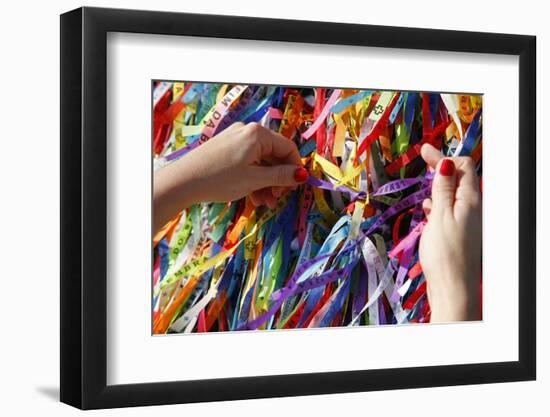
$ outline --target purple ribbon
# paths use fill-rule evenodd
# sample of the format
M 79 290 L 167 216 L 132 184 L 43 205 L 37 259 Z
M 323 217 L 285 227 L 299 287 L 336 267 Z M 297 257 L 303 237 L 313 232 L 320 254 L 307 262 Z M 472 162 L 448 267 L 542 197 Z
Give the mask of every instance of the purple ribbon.
M 362 199 L 366 199 L 366 193 L 362 191 L 358 192 L 344 185 L 336 187 L 331 183 L 329 182 L 313 176 L 310 176 L 307 182 L 310 185 L 315 187 L 332 191 L 336 191 L 341 192 L 348 193 L 353 200 Z
M 350 265 L 337 270 L 333 270 L 310 278 L 298 283 L 291 287 L 285 287 L 282 289 L 272 293 L 271 298 L 275 301 L 282 299 L 286 299 L 291 296 L 325 285 L 344 277 L 345 275 L 349 273 Z
M 407 208 L 415 205 L 421 202 L 427 198 L 431 195 L 431 185 L 430 185 L 410 195 L 387 209 L 367 231 L 364 235 L 368 235 L 373 232 L 379 227 L 387 220 L 391 217 Z
M 200 145 L 200 141 L 196 139 L 196 141 L 166 156 L 165 159 L 167 161 L 171 161 L 177 159 L 192 150 L 196 148 Z
M 252 330 L 256 329 L 273 316 L 281 306 L 286 298 L 292 295 L 293 292 L 297 293 L 318 287 L 323 285 L 323 281 L 328 283 L 345 276 L 356 263 L 351 263 L 344 268 L 339 270 L 327 272 L 316 277 L 297 284 L 299 277 L 308 269 L 315 264 L 334 255 L 330 253 L 313 258 L 305 262 L 296 270 L 287 283 L 282 289 L 277 291 L 278 295 L 272 306 L 266 312 L 255 319 L 238 327 L 238 330 Z M 352 251 L 356 245 L 352 245 L 339 254 L 342 256 Z M 318 280 L 313 280 L 316 278 L 321 278 Z M 274 292 L 272 296 L 276 294 Z
M 397 192 L 408 188 L 421 182 L 421 178 L 407 178 L 403 179 L 400 179 L 389 182 L 379 187 L 376 192 L 372 193 L 372 196 L 378 196 Z
M 285 298 L 281 298 L 277 299 L 271 307 L 266 312 L 255 319 L 238 327 L 237 330 L 252 330 L 256 329 L 269 319 L 269 318 L 275 314 L 282 304 Z M 292 288 L 296 283 L 299 278 L 308 268 L 317 263 L 332 256 L 334 254 L 327 254 L 318 256 L 310 260 L 303 263 L 294 273 L 286 284 L 285 288 Z

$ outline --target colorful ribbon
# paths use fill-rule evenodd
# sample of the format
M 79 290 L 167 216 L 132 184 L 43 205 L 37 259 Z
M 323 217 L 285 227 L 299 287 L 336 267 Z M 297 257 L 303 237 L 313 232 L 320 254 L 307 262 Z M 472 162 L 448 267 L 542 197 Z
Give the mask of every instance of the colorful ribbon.
M 420 156 L 420 148 L 426 142 L 438 147 L 444 155 L 472 156 L 481 170 L 482 102 L 480 96 L 389 91 L 193 83 L 156 82 L 154 86 L 152 101 L 154 121 L 155 169 L 160 169 L 187 154 L 235 122 L 257 122 L 294 142 L 310 174 L 307 182 L 278 200 L 277 208 L 253 207 L 246 198 L 226 203 L 201 203 L 185 209 L 155 236 L 153 266 L 153 330 L 154 334 L 370 325 L 428 322 L 430 315 L 425 279 L 418 259 L 418 246 L 426 220 L 422 207 L 423 200 L 430 197 L 432 174 Z

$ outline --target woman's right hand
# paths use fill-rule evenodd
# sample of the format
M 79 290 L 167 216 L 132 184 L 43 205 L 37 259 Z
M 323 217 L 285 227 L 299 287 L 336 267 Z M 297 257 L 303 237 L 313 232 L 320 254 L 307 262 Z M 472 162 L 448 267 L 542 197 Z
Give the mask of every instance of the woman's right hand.
M 421 148 L 421 154 L 428 166 L 435 170 L 432 186 L 432 198 L 424 201 L 423 207 L 428 219 L 420 240 L 419 256 L 421 265 L 427 282 L 427 290 L 431 311 L 431 322 L 445 322 L 471 320 L 480 320 L 480 287 L 482 240 L 482 221 L 481 194 L 473 160 L 468 157 L 445 158 L 434 146 L 427 144 Z

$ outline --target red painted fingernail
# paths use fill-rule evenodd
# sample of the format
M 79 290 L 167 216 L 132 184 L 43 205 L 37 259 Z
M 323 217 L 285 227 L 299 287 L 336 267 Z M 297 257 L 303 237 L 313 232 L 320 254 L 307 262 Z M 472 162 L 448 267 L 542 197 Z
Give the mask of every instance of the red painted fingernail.
M 299 183 L 303 183 L 306 182 L 309 177 L 309 173 L 308 172 L 305 168 L 301 167 L 299 168 L 297 168 L 294 173 L 294 177 L 295 181 Z
M 451 176 L 454 174 L 455 170 L 455 166 L 454 162 L 450 159 L 444 159 L 440 167 L 439 171 L 441 175 L 446 176 Z

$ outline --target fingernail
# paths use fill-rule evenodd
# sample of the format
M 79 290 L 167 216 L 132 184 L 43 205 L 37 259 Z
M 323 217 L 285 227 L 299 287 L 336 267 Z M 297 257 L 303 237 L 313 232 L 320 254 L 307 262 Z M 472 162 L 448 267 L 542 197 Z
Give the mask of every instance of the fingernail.
M 306 182 L 309 176 L 308 172 L 305 168 L 301 167 L 299 168 L 297 168 L 294 173 L 294 177 L 295 181 L 299 183 L 303 183 Z
M 455 170 L 455 166 L 454 162 L 450 159 L 444 159 L 442 163 L 441 164 L 440 169 L 439 171 L 441 175 L 446 176 L 451 176 L 454 174 Z

